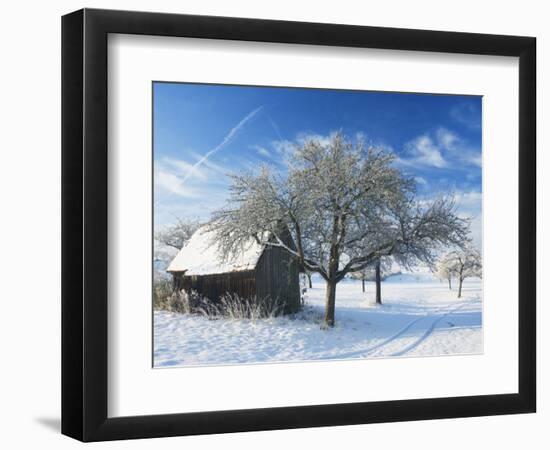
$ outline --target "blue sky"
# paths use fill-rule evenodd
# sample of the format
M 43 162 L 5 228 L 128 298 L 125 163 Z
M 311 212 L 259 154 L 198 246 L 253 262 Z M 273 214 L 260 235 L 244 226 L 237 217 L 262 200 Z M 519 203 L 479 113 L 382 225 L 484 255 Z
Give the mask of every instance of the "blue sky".
M 322 139 L 339 129 L 351 137 L 362 135 L 369 144 L 386 148 L 397 154 L 396 164 L 408 175 L 416 178 L 418 195 L 424 198 L 430 198 L 442 193 L 452 193 L 456 196 L 459 213 L 473 218 L 473 238 L 479 244 L 481 237 L 481 97 L 468 96 L 392 93 L 357 91 L 212 85 L 173 83 L 153 83 L 154 152 L 154 215 L 156 228 L 172 223 L 176 217 L 204 220 L 225 202 L 229 180 L 226 174 L 248 170 L 255 170 L 262 164 L 272 165 L 275 170 L 284 170 L 284 161 L 294 144 L 314 135 Z

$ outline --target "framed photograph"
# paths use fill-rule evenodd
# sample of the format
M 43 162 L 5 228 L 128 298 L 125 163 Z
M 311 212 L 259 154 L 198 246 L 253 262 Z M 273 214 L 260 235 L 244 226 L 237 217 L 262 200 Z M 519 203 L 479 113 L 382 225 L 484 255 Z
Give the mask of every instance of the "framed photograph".
M 536 208 L 535 38 L 231 18 L 84 9 L 62 17 L 62 206 L 62 433 L 83 441 L 94 441 L 535 412 L 536 396 Z

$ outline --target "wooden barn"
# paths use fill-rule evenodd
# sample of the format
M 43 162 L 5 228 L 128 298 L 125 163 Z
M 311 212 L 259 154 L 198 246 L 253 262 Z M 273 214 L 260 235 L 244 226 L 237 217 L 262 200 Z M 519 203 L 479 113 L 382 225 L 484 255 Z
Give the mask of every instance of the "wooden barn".
M 301 304 L 299 280 L 299 263 L 284 249 L 268 246 L 261 246 L 253 239 L 237 254 L 225 259 L 220 257 L 214 235 L 203 227 L 197 230 L 184 248 L 180 250 L 167 269 L 172 275 L 175 289 L 194 290 L 215 303 L 226 293 L 237 294 L 241 297 L 263 299 L 269 297 L 285 305 L 284 314 L 296 312 L 300 309 Z

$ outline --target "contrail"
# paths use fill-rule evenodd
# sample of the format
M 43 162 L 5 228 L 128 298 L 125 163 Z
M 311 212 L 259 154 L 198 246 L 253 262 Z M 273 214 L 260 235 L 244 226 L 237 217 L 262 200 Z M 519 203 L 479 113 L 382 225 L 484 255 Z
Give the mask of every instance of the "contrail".
M 284 140 L 280 132 L 279 128 L 269 115 L 267 115 L 267 117 L 272 127 L 276 133 L 279 139 L 279 140 L 283 141 Z
M 209 157 L 217 152 L 223 148 L 234 136 L 238 131 L 260 111 L 264 107 L 261 106 L 251 112 L 239 122 L 236 126 L 232 128 L 224 138 L 221 143 L 209 151 L 196 162 L 182 179 L 183 184 L 195 170 L 205 162 L 206 162 Z

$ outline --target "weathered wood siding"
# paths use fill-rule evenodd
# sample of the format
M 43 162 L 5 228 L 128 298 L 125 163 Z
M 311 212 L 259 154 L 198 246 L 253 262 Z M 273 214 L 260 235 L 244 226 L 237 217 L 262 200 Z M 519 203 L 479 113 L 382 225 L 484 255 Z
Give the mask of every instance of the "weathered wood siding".
M 237 294 L 244 298 L 253 298 L 256 294 L 256 281 L 254 271 L 243 271 L 239 272 L 233 272 L 221 274 L 185 276 L 174 272 L 174 287 L 179 290 L 184 289 L 187 291 L 194 290 L 210 300 L 216 302 L 226 293 Z
M 296 312 L 300 309 L 301 305 L 299 281 L 299 264 L 288 252 L 283 249 L 275 247 L 267 247 L 262 254 L 255 269 L 256 287 L 256 294 L 258 298 L 270 297 L 279 302 L 284 302 L 285 306 L 285 314 Z
M 301 307 L 301 296 L 299 282 L 300 264 L 283 248 L 267 246 L 262 253 L 254 270 L 219 274 L 187 276 L 183 273 L 173 273 L 174 281 L 174 288 L 178 290 L 184 289 L 187 291 L 194 290 L 210 300 L 216 302 L 226 293 L 237 294 L 243 298 L 251 299 L 255 297 L 259 299 L 270 298 L 285 305 L 284 314 L 293 313 L 299 311 Z M 294 247 L 291 235 L 288 231 L 281 236 L 287 245 Z

